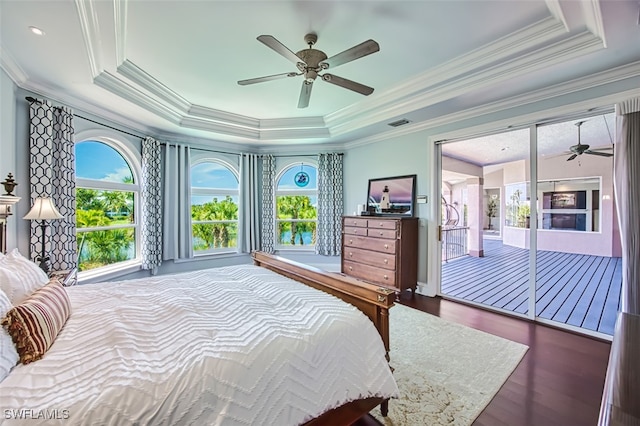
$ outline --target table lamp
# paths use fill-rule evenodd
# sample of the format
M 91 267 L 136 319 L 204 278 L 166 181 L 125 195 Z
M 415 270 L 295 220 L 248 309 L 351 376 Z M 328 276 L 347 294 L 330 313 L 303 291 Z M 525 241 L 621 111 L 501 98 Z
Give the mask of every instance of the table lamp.
M 44 196 L 46 197 L 37 197 L 34 201 L 32 208 L 24 217 L 24 219 L 31 220 L 37 220 L 41 221 L 40 225 L 42 230 L 42 247 L 40 257 L 35 259 L 40 261 L 39 266 L 47 275 L 49 271 L 48 261 L 49 259 L 45 252 L 46 233 L 47 221 L 50 220 L 62 219 L 63 217 L 56 208 L 51 198 Z

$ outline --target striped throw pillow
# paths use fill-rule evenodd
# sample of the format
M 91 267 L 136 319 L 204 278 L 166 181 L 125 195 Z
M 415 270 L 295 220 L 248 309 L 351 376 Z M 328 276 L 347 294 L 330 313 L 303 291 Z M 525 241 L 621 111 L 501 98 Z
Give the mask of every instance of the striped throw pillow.
M 40 359 L 51 346 L 66 322 L 71 312 L 69 298 L 64 288 L 59 281 L 52 279 L 43 287 L 37 290 L 26 300 L 19 305 L 13 307 L 1 322 L 11 336 L 20 357 L 20 362 L 26 364 Z

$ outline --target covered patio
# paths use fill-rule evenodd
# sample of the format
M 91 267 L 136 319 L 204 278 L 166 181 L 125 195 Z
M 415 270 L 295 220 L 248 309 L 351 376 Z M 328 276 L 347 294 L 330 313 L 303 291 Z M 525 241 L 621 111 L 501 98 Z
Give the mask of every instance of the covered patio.
M 621 286 L 621 258 L 586 255 L 547 251 L 537 251 L 536 293 L 536 316 L 546 319 L 607 334 L 612 335 L 619 306 Z M 501 240 L 484 239 L 484 257 L 465 256 L 442 264 L 442 294 L 456 298 L 483 304 L 523 314 L 528 313 L 529 250 L 504 245 Z

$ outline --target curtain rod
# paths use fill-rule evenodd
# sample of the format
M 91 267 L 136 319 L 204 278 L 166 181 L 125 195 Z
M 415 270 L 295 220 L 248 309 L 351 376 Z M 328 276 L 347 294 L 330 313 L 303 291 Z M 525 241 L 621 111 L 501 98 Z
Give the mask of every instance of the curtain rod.
M 131 133 L 111 126 L 94 120 L 77 114 L 73 114 L 74 117 L 77 117 L 94 123 L 125 134 L 142 139 L 143 141 L 146 137 Z M 236 153 L 204 148 L 196 147 L 189 147 L 193 149 L 210 152 L 232 155 L 241 155 L 240 153 Z M 282 158 L 295 157 L 299 157 L 310 156 L 302 154 L 303 155 L 272 155 L 275 157 Z M 40 101 L 32 97 L 28 96 L 25 99 L 29 102 L 41 103 Z M 164 145 L 171 144 L 170 142 L 161 141 L 160 143 Z M 261 157 L 268 154 L 259 154 Z M 341 156 L 345 154 L 341 153 L 337 154 Z M 54 108 L 62 108 L 57 106 Z
M 131 133 L 114 127 L 94 120 L 74 113 L 73 116 L 79 118 L 83 119 L 113 130 L 135 137 L 142 139 L 146 139 L 146 137 Z M 29 102 L 33 103 L 34 102 L 41 104 L 42 102 L 32 97 L 28 96 L 25 99 Z M 63 108 L 58 106 L 54 106 L 54 108 Z
M 188 146 L 193 150 L 199 150 L 208 152 L 221 153 L 221 154 L 236 155 L 240 156 L 241 154 L 240 153 L 236 153 L 217 150 L 207 148 Z M 160 143 L 163 145 L 176 145 L 181 143 L 179 143 L 169 142 L 161 141 Z
M 108 128 L 119 132 L 125 134 L 142 139 L 142 140 L 146 139 L 146 137 L 131 133 L 111 126 L 94 120 L 77 114 L 73 114 L 74 116 L 75 117 L 83 119 L 94 123 Z

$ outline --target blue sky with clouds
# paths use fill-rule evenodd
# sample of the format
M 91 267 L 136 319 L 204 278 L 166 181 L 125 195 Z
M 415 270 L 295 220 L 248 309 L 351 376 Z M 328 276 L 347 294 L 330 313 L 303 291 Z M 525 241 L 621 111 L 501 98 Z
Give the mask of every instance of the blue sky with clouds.
M 123 182 L 126 177 L 132 178 L 132 174 L 130 168 L 122 156 L 114 149 L 104 143 L 92 141 L 87 141 L 75 145 L 76 161 L 76 177 L 81 178 L 111 181 L 112 182 Z

